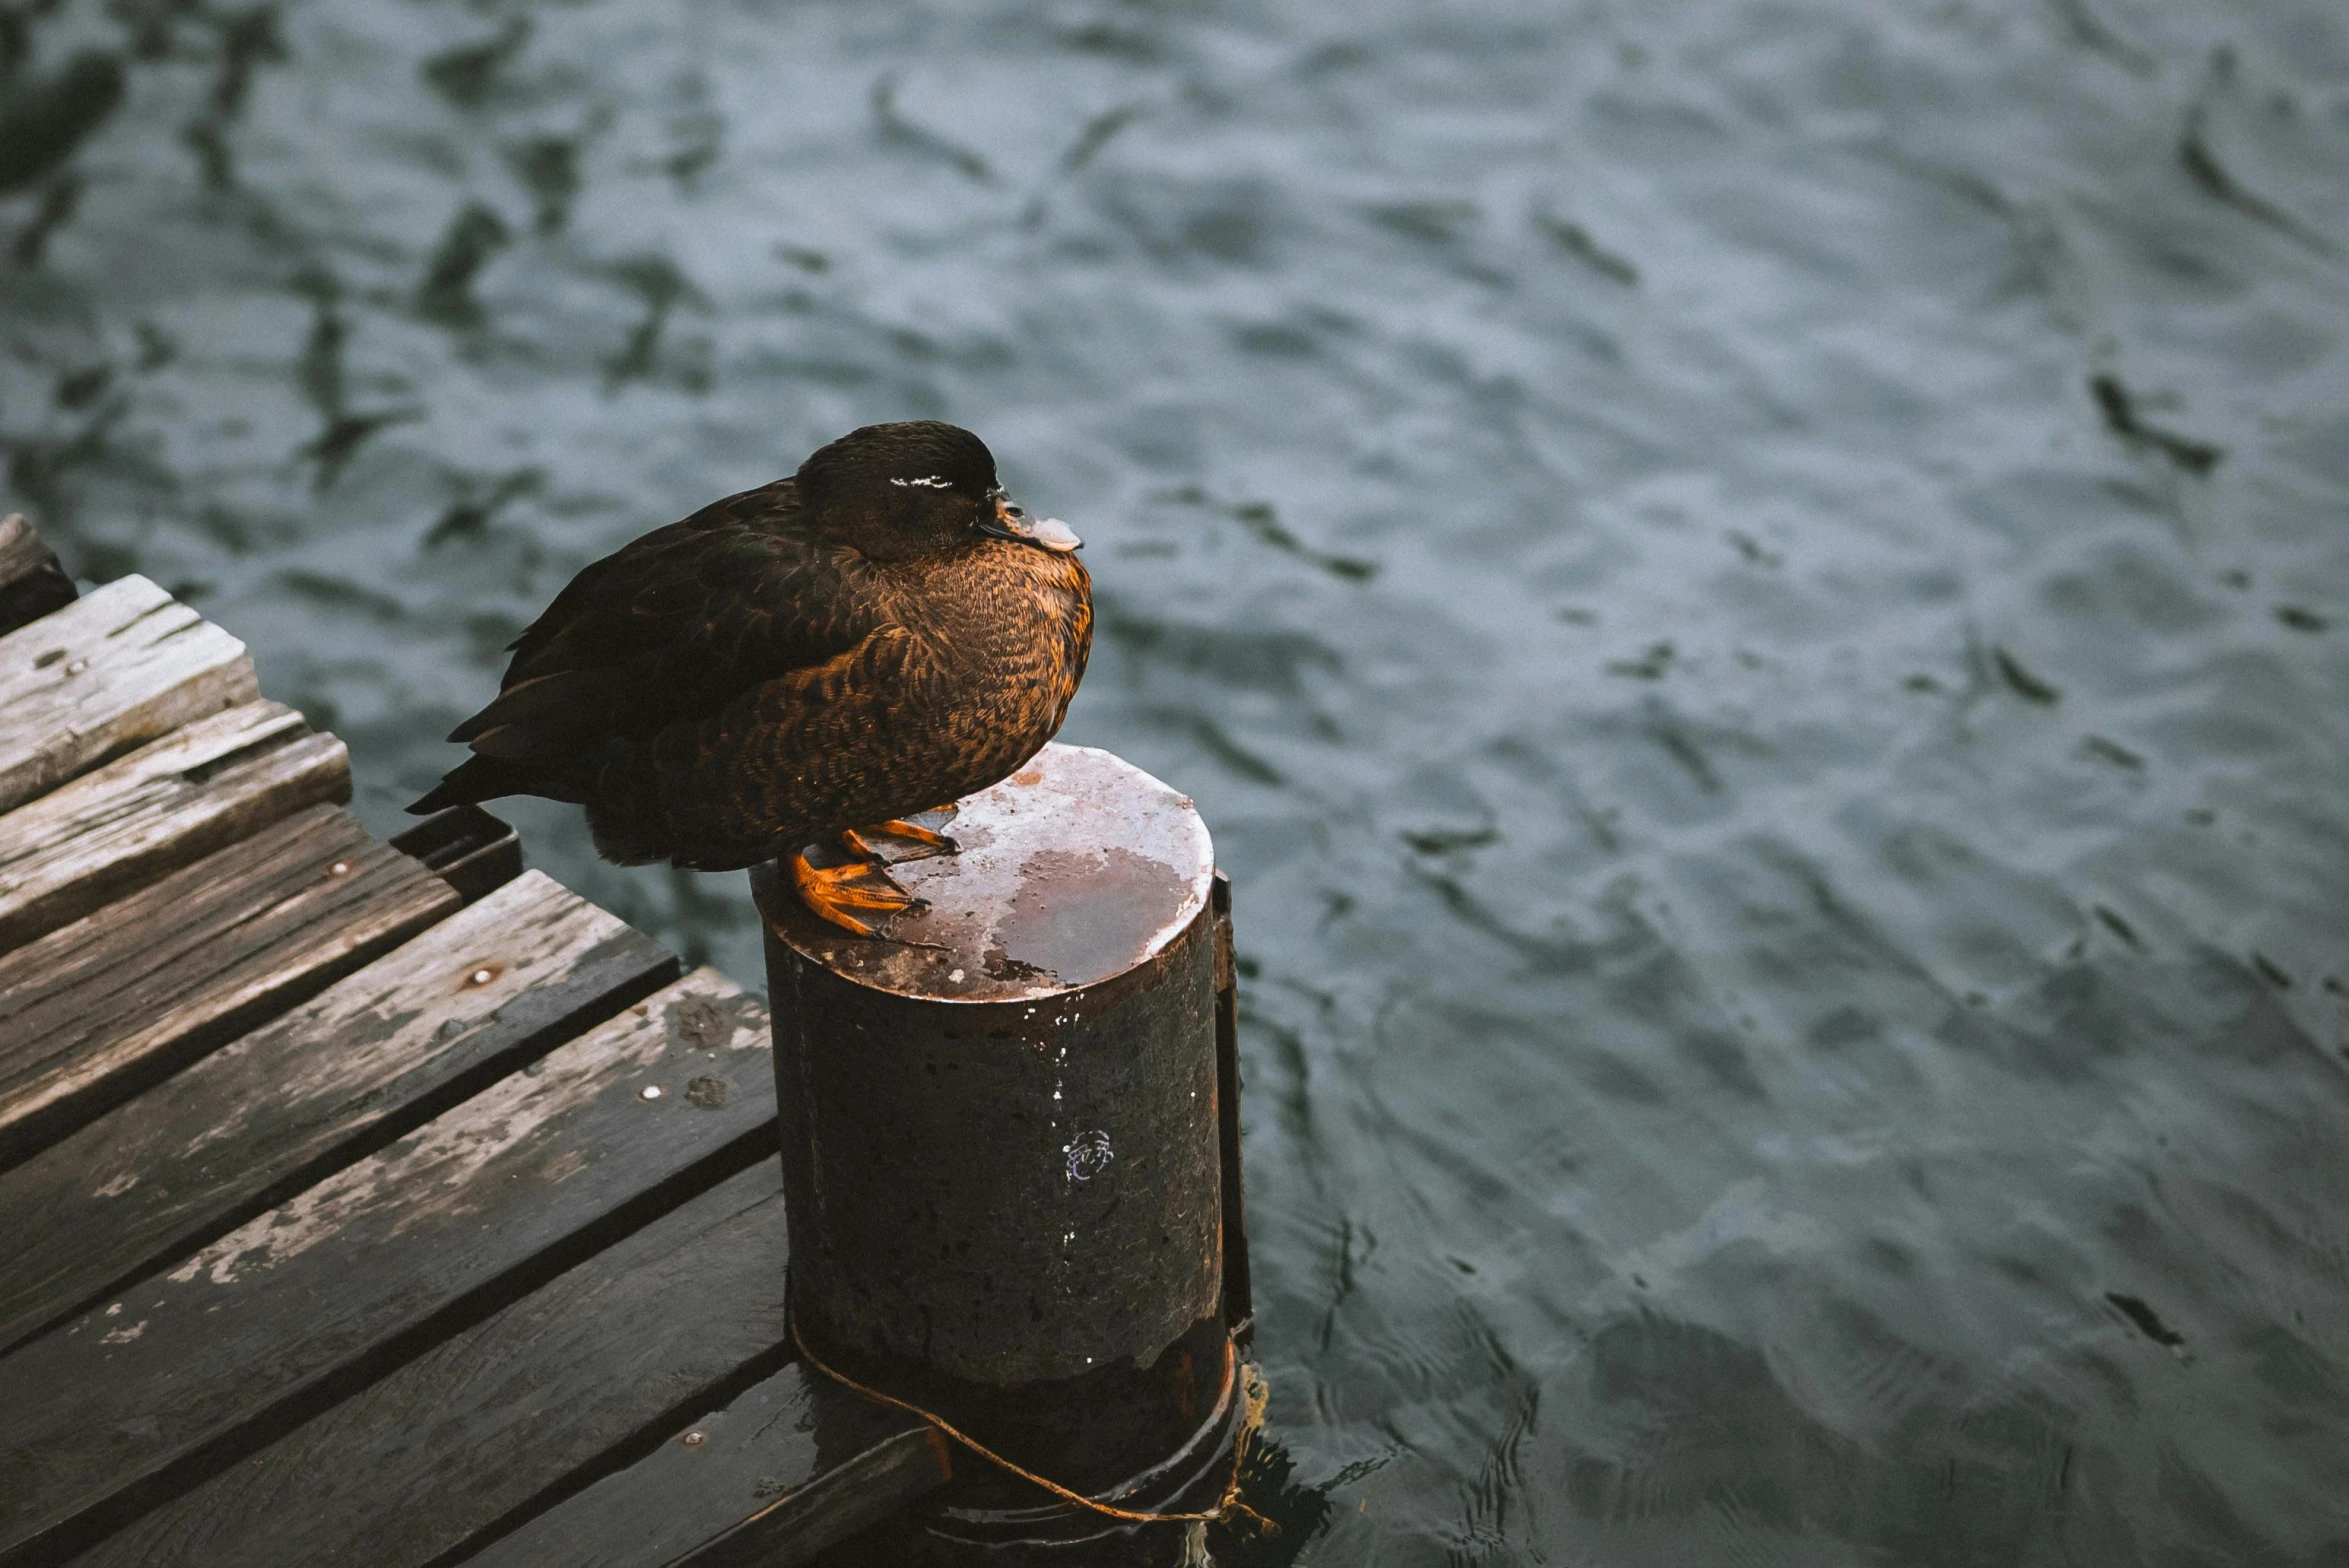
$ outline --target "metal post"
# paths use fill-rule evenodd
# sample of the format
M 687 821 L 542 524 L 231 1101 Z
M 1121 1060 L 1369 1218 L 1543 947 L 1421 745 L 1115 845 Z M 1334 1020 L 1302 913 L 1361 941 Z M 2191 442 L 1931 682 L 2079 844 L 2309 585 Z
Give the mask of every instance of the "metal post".
M 1189 800 L 1104 751 L 1052 745 L 1012 778 L 964 802 L 950 826 L 959 854 L 898 861 L 891 873 L 924 903 L 867 940 L 825 924 L 797 902 L 775 866 L 753 873 L 766 924 L 795 1318 L 811 1350 L 847 1375 L 938 1414 L 1023 1467 L 1128 1511 L 1211 1509 L 1221 1493 L 1246 1404 L 1232 1331 L 1247 1307 L 1227 1297 L 1238 1212 L 1235 1085 L 1217 1027 L 1230 995 L 1209 838 Z M 919 1524 L 921 1553 L 950 1561 L 1018 1562 L 1053 1541 L 1047 1560 L 1073 1563 L 1072 1543 L 1098 1539 L 1103 1561 L 1142 1562 L 1179 1552 L 1184 1526 L 1133 1526 L 1075 1507 L 958 1448 L 955 1480 Z

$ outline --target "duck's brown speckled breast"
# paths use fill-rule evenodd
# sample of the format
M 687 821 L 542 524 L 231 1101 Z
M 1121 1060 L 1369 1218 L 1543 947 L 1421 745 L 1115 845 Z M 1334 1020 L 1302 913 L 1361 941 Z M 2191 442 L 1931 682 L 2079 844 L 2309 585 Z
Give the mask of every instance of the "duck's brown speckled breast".
M 906 738 L 923 761 L 908 771 L 938 780 L 938 789 L 909 810 L 958 798 L 997 782 L 1030 758 L 1058 731 L 1084 672 L 1093 633 L 1089 575 L 1076 556 L 1002 541 L 976 550 L 949 591 L 921 590 L 902 599 L 898 617 L 916 639 L 904 692 L 914 732 Z

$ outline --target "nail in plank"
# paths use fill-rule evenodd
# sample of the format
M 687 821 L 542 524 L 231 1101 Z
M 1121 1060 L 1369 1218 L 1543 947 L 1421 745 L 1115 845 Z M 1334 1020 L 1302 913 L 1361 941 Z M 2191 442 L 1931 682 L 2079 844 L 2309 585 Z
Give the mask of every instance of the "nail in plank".
M 322 1563 L 365 1563 L 370 1568 L 416 1568 L 452 1556 L 629 1465 L 669 1437 L 676 1422 L 724 1403 L 781 1361 L 786 1242 L 777 1162 L 757 1164 L 610 1247 L 101 1543 L 74 1568 L 309 1568 Z
M 259 694 L 254 671 L 241 643 L 143 577 L 121 578 L 0 639 L 0 811 L 12 808 L 121 753 L 211 713 L 253 700 Z
M 272 1017 L 460 906 L 459 895 L 415 862 L 373 839 L 345 811 L 322 805 L 297 814 L 25 946 L 0 954 L 0 1169 L 21 1160 L 124 1099 Z M 8 1299 L 21 1282 L 0 1265 L 0 1345 L 10 1343 Z M 0 1257 L 28 1234 L 0 1221 Z M 0 1213 L 12 1185 L 0 1181 Z
M 208 1246 L 182 1265 L 0 1358 L 0 1564 L 54 1560 L 150 1510 L 705 1187 L 776 1150 L 766 1012 L 715 971 L 700 970 Z
M 24 944 L 304 807 L 350 798 L 348 754 L 338 738 L 312 733 L 293 710 L 264 700 L 204 718 L 0 817 L 0 952 Z M 13 719 L 0 714 L 0 732 Z
M 457 913 L 458 894 L 413 861 L 370 839 L 335 808 L 318 808 L 277 832 L 314 851 L 294 880 L 337 885 L 370 876 L 376 861 L 394 861 L 399 893 L 346 911 L 346 921 L 396 939 L 391 918 L 412 911 L 440 922 L 279 1018 L 190 1065 L 164 1086 L 119 1105 L 0 1178 L 0 1348 L 87 1307 L 100 1295 L 160 1269 L 442 1111 L 676 977 L 678 962 L 665 948 L 534 871 Z M 285 934 L 287 952 L 267 954 L 288 970 L 319 955 L 300 941 L 344 945 L 348 935 L 325 922 Z M 46 952 L 78 926 L 0 961 L 0 997 L 16 959 L 72 961 Z M 243 932 L 262 921 L 209 910 L 201 923 Z M 59 995 L 58 1035 L 70 1035 L 70 1010 L 86 986 Z M 223 942 L 195 943 L 183 970 L 200 967 Z M 160 1028 L 116 1043 L 117 1051 L 152 1047 Z M 254 839 L 175 878 L 175 882 L 262 842 Z M 359 842 L 338 850 L 317 819 Z M 14 1027 L 10 1001 L 0 999 L 0 1031 Z M 177 975 L 206 1000 L 198 975 Z
M 694 1419 L 637 1464 L 598 1483 L 467 1560 L 469 1568 L 531 1568 L 550 1563 L 587 1568 L 786 1568 L 894 1513 L 948 1478 L 952 1463 L 943 1440 L 918 1418 L 864 1401 L 796 1361 L 733 1400 L 726 1409 Z

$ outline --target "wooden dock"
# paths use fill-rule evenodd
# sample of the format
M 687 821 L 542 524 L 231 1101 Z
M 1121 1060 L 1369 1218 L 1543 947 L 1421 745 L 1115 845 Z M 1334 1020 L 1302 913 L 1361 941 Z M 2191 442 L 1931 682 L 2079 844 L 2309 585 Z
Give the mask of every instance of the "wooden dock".
M 261 694 L 241 644 L 144 579 L 131 576 L 78 597 L 31 531 L 10 518 L 0 543 L 0 1564 L 315 1566 L 792 1564 L 900 1509 L 947 1478 L 946 1450 L 921 1421 L 859 1401 L 794 1364 L 784 1323 L 785 1249 L 768 1023 L 757 1001 L 522 865 L 510 829 L 465 807 L 384 843 L 349 817 L 346 749 Z

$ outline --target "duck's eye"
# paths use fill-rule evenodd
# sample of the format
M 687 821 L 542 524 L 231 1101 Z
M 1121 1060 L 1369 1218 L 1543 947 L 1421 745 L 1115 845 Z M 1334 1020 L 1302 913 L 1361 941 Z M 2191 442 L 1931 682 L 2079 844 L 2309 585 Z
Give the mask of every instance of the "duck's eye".
M 893 477 L 889 481 L 893 486 L 902 487 L 945 489 L 952 489 L 951 481 L 943 476 L 933 475 L 913 478 Z

